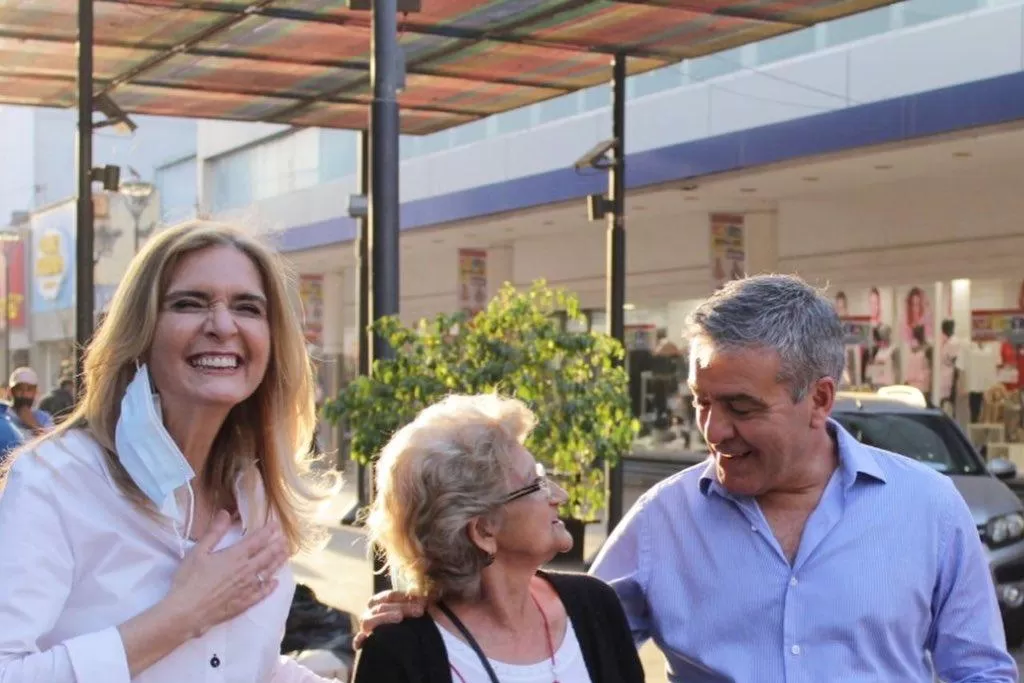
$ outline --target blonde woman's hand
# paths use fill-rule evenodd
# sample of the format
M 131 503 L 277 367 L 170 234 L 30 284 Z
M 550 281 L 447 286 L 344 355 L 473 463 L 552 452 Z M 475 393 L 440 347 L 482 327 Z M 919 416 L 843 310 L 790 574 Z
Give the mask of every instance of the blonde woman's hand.
M 399 591 L 392 590 L 379 593 L 371 597 L 366 610 L 359 618 L 359 630 L 353 641 L 353 647 L 358 650 L 370 634 L 379 626 L 390 623 L 398 623 L 407 618 L 415 618 L 423 615 L 426 608 L 426 601 Z
M 174 605 L 175 610 L 191 627 L 193 637 L 198 637 L 214 626 L 238 616 L 270 595 L 277 586 L 276 574 L 289 559 L 288 544 L 278 524 L 272 522 L 231 547 L 220 550 L 215 549 L 231 526 L 231 517 L 226 511 L 219 511 L 214 517 L 205 535 L 185 558 L 173 580 L 171 590 L 166 600 Z

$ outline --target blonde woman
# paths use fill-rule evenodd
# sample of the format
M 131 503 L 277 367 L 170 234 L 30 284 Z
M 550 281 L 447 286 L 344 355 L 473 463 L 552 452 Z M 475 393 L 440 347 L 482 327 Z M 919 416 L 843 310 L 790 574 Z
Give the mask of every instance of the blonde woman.
M 573 540 L 560 520 L 557 508 L 567 500 L 566 492 L 549 479 L 523 444 L 536 419 L 520 401 L 491 396 L 453 396 L 422 411 L 412 423 L 398 432 L 384 449 L 377 464 L 378 492 L 368 523 L 372 541 L 385 551 L 394 572 L 426 614 L 395 624 L 379 626 L 363 643 L 355 668 L 354 683 L 554 683 L 636 683 L 643 680 L 643 672 L 621 604 L 610 587 L 591 576 L 542 572 L 541 567 L 572 546 Z
M 85 357 L 85 395 L 77 408 L 56 431 L 30 444 L 13 457 L 0 509 L 0 681 L 63 683 L 176 683 L 180 681 L 222 681 L 230 683 L 307 683 L 323 680 L 278 654 L 294 586 L 286 560 L 311 540 L 307 513 L 326 493 L 307 483 L 299 455 L 307 453 L 315 421 L 310 365 L 297 316 L 290 304 L 281 265 L 269 250 L 247 235 L 222 225 L 174 228 L 157 235 L 132 262 Z

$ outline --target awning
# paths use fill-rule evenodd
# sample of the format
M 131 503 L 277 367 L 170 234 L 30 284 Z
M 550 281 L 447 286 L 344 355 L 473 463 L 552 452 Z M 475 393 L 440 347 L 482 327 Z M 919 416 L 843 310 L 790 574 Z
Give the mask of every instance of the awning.
M 422 0 L 422 12 L 399 16 L 399 30 L 408 76 L 400 98 L 402 133 L 427 134 L 609 81 L 611 55 L 628 54 L 628 74 L 637 74 L 683 60 L 703 56 L 895 2 L 889 0 Z M 107 94 L 125 113 L 283 123 L 296 126 L 366 129 L 370 99 L 370 12 L 347 10 L 345 0 L 102 0 L 95 2 L 95 94 Z M 0 0 L 0 103 L 70 108 L 76 99 L 77 0 Z

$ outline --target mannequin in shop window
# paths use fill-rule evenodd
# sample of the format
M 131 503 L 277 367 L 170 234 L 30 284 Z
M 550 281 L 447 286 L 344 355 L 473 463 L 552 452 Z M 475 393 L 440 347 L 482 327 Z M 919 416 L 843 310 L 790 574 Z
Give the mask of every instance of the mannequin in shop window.
M 906 368 L 906 374 L 905 381 L 907 385 L 912 386 L 920 390 L 932 406 L 931 389 L 933 365 L 933 351 L 931 346 L 927 343 L 924 326 L 918 325 L 913 328 Z
M 891 328 L 884 324 L 879 324 L 872 330 L 874 344 L 870 360 L 866 365 L 866 382 L 876 389 L 882 387 L 898 384 L 897 373 L 899 367 L 899 349 L 891 343 Z
M 955 337 L 955 324 L 953 320 L 947 319 L 941 323 L 942 338 L 940 343 L 939 356 L 940 363 L 939 372 L 939 406 L 951 416 L 955 418 L 956 412 L 957 395 L 962 387 L 961 377 L 963 366 L 961 342 Z
M 659 329 L 656 333 L 656 344 L 651 361 L 652 376 L 650 382 L 650 386 L 654 400 L 655 418 L 654 427 L 658 430 L 669 430 L 673 422 L 673 412 L 670 405 L 670 399 L 678 393 L 679 383 L 679 366 L 682 358 L 682 354 L 678 346 L 668 339 L 667 329 Z M 670 438 L 671 434 L 665 434 L 663 438 Z

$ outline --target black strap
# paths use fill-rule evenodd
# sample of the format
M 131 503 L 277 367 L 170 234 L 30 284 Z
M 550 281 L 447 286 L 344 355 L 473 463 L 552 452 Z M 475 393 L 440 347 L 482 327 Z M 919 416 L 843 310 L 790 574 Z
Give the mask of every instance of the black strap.
M 460 632 L 479 658 L 492 683 L 500 683 L 489 661 L 476 640 L 462 622 L 443 602 L 439 602 L 437 606 Z

